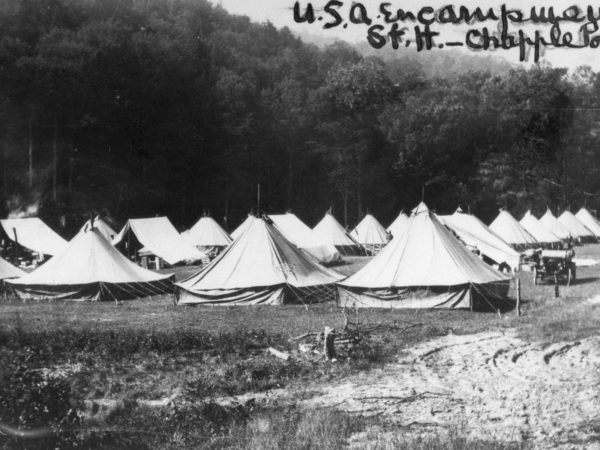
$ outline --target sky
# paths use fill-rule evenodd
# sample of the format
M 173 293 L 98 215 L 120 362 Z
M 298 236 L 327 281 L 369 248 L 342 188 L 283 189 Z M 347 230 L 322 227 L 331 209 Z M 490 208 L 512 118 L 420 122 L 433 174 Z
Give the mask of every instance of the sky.
M 332 20 L 331 16 L 322 11 L 328 0 L 298 0 L 303 12 L 310 2 L 314 7 L 316 17 L 322 16 L 323 20 L 312 23 L 294 23 L 293 8 L 297 0 L 212 0 L 214 4 L 219 4 L 230 13 L 249 16 L 252 21 L 259 22 L 271 21 L 278 28 L 286 26 L 298 34 L 307 33 L 313 35 L 340 39 L 352 43 L 367 42 L 368 25 L 347 23 L 350 9 L 355 2 L 351 0 L 338 0 L 343 4 L 338 9 L 347 26 L 342 25 L 328 29 L 323 29 L 323 24 Z M 416 14 L 423 7 L 430 6 L 436 10 L 450 4 L 457 9 L 462 6 L 472 9 L 479 7 L 486 12 L 489 7 L 498 13 L 503 2 L 507 7 L 521 10 L 527 18 L 532 7 L 548 9 L 552 6 L 556 15 L 562 15 L 564 10 L 574 5 L 578 6 L 582 18 L 586 16 L 587 7 L 593 3 L 579 3 L 575 0 L 546 1 L 542 0 L 505 0 L 504 2 L 496 0 L 465 0 L 453 3 L 441 0 L 416 1 L 412 0 L 363 0 L 362 3 L 372 21 L 371 25 L 382 24 L 388 30 L 391 25 L 385 24 L 379 10 L 380 4 L 386 2 L 390 5 L 388 9 L 394 12 L 399 8 L 412 11 Z M 546 61 L 556 67 L 565 67 L 572 69 L 582 65 L 588 65 L 596 70 L 600 70 L 600 48 L 560 49 L 550 47 L 543 50 L 540 61 Z M 439 43 L 460 41 L 465 42 L 467 30 L 487 27 L 490 32 L 497 30 L 497 21 L 467 25 L 459 25 L 434 23 L 431 28 L 441 34 L 434 41 L 436 46 L 432 51 L 446 51 L 439 48 Z M 492 55 L 502 57 L 513 63 L 528 65 L 533 63 L 533 52 L 530 53 L 527 61 L 522 64 L 519 60 L 519 49 L 488 51 L 479 51 L 471 50 L 466 47 L 454 47 L 476 55 Z M 532 38 L 535 30 L 539 30 L 541 34 L 549 40 L 550 24 L 527 25 L 510 24 L 509 31 L 517 32 L 521 29 Z M 582 24 L 563 22 L 560 27 L 563 33 L 570 31 L 573 35 L 573 42 L 579 42 L 579 28 Z M 413 29 L 416 23 L 406 22 L 400 26 L 408 28 L 403 44 L 408 36 L 414 40 L 408 46 L 416 52 Z M 600 16 L 600 5 L 595 3 L 595 16 Z M 600 45 L 600 31 L 590 36 L 598 36 Z

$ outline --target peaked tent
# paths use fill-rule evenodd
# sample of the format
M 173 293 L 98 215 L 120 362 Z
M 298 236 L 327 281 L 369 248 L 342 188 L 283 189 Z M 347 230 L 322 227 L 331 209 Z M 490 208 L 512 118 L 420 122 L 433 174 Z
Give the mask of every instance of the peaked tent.
M 115 230 L 111 227 L 102 219 L 97 215 L 93 222 L 93 228 L 100 232 L 107 240 L 111 242 L 117 234 Z M 91 224 L 90 220 L 87 220 L 80 230 L 79 233 L 87 232 L 91 228 Z
M 189 244 L 202 250 L 215 251 L 219 251 L 228 246 L 232 241 L 232 239 L 222 227 L 211 217 L 206 216 L 200 218 L 193 227 L 181 234 Z
M 554 234 L 538 221 L 536 217 L 532 215 L 530 211 L 527 211 L 519 223 L 543 246 L 548 247 L 556 247 L 560 246 L 560 238 Z
M 6 280 L 21 299 L 55 299 L 104 300 L 117 300 L 138 298 L 168 293 L 173 291 L 172 279 L 174 275 L 163 275 L 146 270 L 129 261 L 96 229 L 92 229 L 75 236 L 62 253 L 52 258 L 45 264 L 33 272 L 15 280 Z
M 464 213 L 460 208 L 453 214 L 444 216 L 437 216 L 444 225 L 457 235 L 466 246 L 477 250 L 488 260 L 500 266 L 504 264 L 514 271 L 519 269 L 520 263 L 521 255 L 491 230 L 486 225 L 473 215 Z
M 217 304 L 261 304 L 278 305 L 292 303 L 312 303 L 335 299 L 335 282 L 343 278 L 343 276 L 318 264 L 314 259 L 308 256 L 289 241 L 284 236 L 275 226 L 263 219 L 252 218 L 245 232 L 210 264 L 195 275 L 177 284 L 179 303 L 184 304 L 212 303 Z
M 371 261 L 355 274 L 338 284 L 340 305 L 346 307 L 437 308 L 474 308 L 505 298 L 509 287 L 510 278 L 493 269 L 464 247 L 441 223 L 425 204 L 421 203 L 412 214 L 407 232 L 398 239 L 394 239 Z
M 409 220 L 408 216 L 402 212 L 397 216 L 397 217 L 387 229 L 386 231 L 391 234 L 393 238 L 397 238 L 401 236 L 407 229 Z
M 40 254 L 52 256 L 61 253 L 67 245 L 66 241 L 56 233 L 41 220 L 38 218 L 19 218 L 15 219 L 8 219 L 0 220 L 1 225 L 5 235 L 15 243 L 15 230 L 16 232 L 16 242 L 23 247 L 29 250 Z
M 298 247 L 308 252 L 320 262 L 324 264 L 329 264 L 336 263 L 341 261 L 341 256 L 337 249 L 333 245 L 318 241 L 318 236 L 315 235 L 311 229 L 294 214 L 289 213 L 278 215 L 268 215 L 275 225 L 284 235 L 284 236 Z
M 588 229 L 593 232 L 596 237 L 600 237 L 600 223 L 586 208 L 582 207 L 574 216 Z
M 0 280 L 3 280 L 11 278 L 18 278 L 23 276 L 28 273 L 15 266 L 10 263 L 4 259 L 0 257 Z
M 230 235 L 233 240 L 237 239 L 249 226 L 252 222 L 252 221 L 255 217 L 253 215 L 249 214 L 247 218 L 233 231 Z
M 184 261 L 190 261 L 199 260 L 205 257 L 205 254 L 186 242 L 180 235 L 171 223 L 167 217 L 158 217 L 154 218 L 130 219 L 126 224 L 118 235 L 113 241 L 114 246 L 127 246 L 132 234 L 146 250 L 159 257 L 171 265 Z
M 326 213 L 322 220 L 313 228 L 313 232 L 318 242 L 322 242 L 331 245 L 335 246 L 338 251 L 344 256 L 365 256 L 365 249 L 353 238 L 331 214 Z
M 370 253 L 375 254 L 381 250 L 388 243 L 388 235 L 384 227 L 371 214 L 367 214 L 355 228 L 352 232 L 352 235 L 358 243 L 367 249 Z
M 596 242 L 596 237 L 593 232 L 586 228 L 584 224 L 577 219 L 576 216 L 569 211 L 565 210 L 558 218 L 557 220 L 568 229 L 575 238 L 581 242 Z
M 501 210 L 499 214 L 489 227 L 494 232 L 508 244 L 517 250 L 520 251 L 530 248 L 536 248 L 539 244 L 535 238 L 521 226 L 517 220 L 506 210 Z
M 554 234 L 562 240 L 567 240 L 572 237 L 575 238 L 569 230 L 553 215 L 549 208 L 548 208 L 546 212 L 539 220 L 539 222 Z

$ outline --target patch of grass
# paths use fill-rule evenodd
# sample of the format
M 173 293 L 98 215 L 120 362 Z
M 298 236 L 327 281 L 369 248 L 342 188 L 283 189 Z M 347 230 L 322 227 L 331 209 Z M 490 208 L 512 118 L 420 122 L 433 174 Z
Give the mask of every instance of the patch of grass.
M 247 392 L 258 392 L 285 386 L 291 380 L 312 374 L 311 366 L 308 362 L 291 360 L 284 361 L 268 356 L 260 356 L 247 361 L 232 361 L 226 365 L 222 365 L 221 370 L 213 370 L 204 372 L 198 377 L 188 382 L 186 392 L 187 396 L 193 398 L 202 398 L 220 395 L 235 395 Z
M 402 450 L 525 450 L 533 448 L 530 444 L 520 442 L 516 443 L 478 439 L 473 439 L 467 438 L 464 434 L 452 431 L 447 435 L 439 435 L 407 438 L 401 433 L 392 436 L 388 435 L 384 438 L 376 438 L 375 441 L 369 448 L 375 450 L 391 449 Z
M 340 329 L 345 321 L 341 310 L 332 304 L 304 306 L 202 307 L 174 307 L 170 296 L 122 303 L 32 302 L 9 301 L 0 303 L 0 366 L 13 371 L 21 362 L 29 369 L 44 369 L 67 373 L 62 377 L 70 384 L 71 400 L 111 398 L 124 399 L 124 407 L 112 412 L 99 429 L 83 431 L 83 447 L 104 448 L 341 448 L 356 434 L 381 423 L 376 419 L 359 418 L 332 411 L 302 412 L 293 409 L 259 410 L 251 405 L 229 408 L 210 403 L 214 397 L 261 391 L 303 380 L 325 380 L 384 364 L 395 359 L 403 349 L 449 333 L 464 334 L 515 329 L 524 340 L 549 342 L 578 339 L 597 334 L 600 324 L 599 306 L 584 301 L 597 294 L 600 282 L 596 277 L 597 266 L 578 270 L 581 281 L 569 287 L 560 285 L 561 298 L 555 300 L 553 285 L 534 286 L 528 273 L 520 274 L 523 301 L 521 318 L 512 310 L 502 314 L 462 311 L 365 309 L 351 312 L 349 320 L 364 323 L 395 322 L 400 328 L 420 324 L 403 332 L 383 327 L 358 346 L 347 360 L 336 363 L 305 360 L 282 361 L 264 353 L 265 348 L 271 346 L 288 352 L 292 347 L 289 338 L 311 332 L 321 332 L 326 325 Z M 379 448 L 453 449 L 522 448 L 502 443 L 469 441 L 459 432 L 449 437 L 425 437 L 407 440 L 401 429 L 385 434 L 392 440 L 376 442 Z M 173 408 L 149 408 L 135 404 L 135 399 L 158 399 L 170 396 L 176 389 L 184 393 Z
M 210 402 L 194 406 L 186 404 L 163 410 L 157 410 L 133 405 L 124 407 L 114 412 L 108 421 L 109 425 L 105 431 L 95 434 L 95 442 L 102 442 L 115 448 L 126 448 L 135 443 L 135 448 L 214 448 L 280 450 L 298 450 L 313 449 L 317 450 L 344 449 L 349 446 L 374 449 L 427 450 L 524 450 L 532 447 L 526 443 L 515 443 L 466 438 L 466 430 L 457 425 L 446 432 L 430 432 L 421 436 L 408 435 L 406 428 L 392 426 L 382 418 L 357 415 L 328 409 L 310 410 L 277 407 L 262 410 L 251 403 L 228 408 Z

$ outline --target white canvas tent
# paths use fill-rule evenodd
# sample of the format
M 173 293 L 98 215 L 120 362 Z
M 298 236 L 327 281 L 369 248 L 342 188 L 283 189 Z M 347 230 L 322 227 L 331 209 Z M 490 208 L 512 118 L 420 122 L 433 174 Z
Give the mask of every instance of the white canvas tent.
M 535 238 L 521 226 L 517 220 L 506 210 L 501 210 L 499 214 L 489 227 L 494 232 L 508 244 L 519 251 L 532 248 L 536 248 L 540 245 Z
M 586 208 L 582 207 L 575 215 L 578 220 L 598 238 L 600 235 L 600 223 Z
M 0 280 L 4 280 L 12 278 L 16 278 L 21 277 L 27 274 L 26 272 L 15 266 L 10 263 L 4 259 L 0 257 Z
M 581 242 L 596 242 L 596 237 L 593 232 L 586 228 L 584 224 L 577 219 L 576 216 L 569 211 L 565 210 L 557 219 L 561 224 L 567 228 L 576 239 Z
M 21 299 L 66 299 L 99 301 L 104 300 L 120 300 L 138 298 L 173 292 L 172 275 L 159 274 L 144 269 L 131 262 L 110 244 L 97 229 L 92 229 L 75 236 L 62 253 L 53 257 L 45 264 L 33 272 L 17 279 L 6 281 Z
M 318 241 L 318 236 L 294 214 L 290 213 L 275 215 L 268 215 L 275 225 L 284 235 L 289 240 L 298 247 L 308 252 L 322 264 L 331 264 L 341 262 L 341 256 L 338 250 L 333 245 Z
M 222 227 L 211 217 L 206 216 L 200 218 L 193 227 L 181 233 L 185 240 L 191 245 L 201 250 L 212 251 L 220 251 L 231 243 L 232 239 Z
M 203 259 L 207 256 L 185 241 L 176 230 L 167 217 L 156 217 L 154 218 L 130 219 L 113 241 L 114 246 L 125 247 L 131 243 L 131 239 L 134 237 L 145 250 L 161 258 L 169 264 L 174 264 L 185 261 L 194 261 Z M 131 248 L 125 248 L 125 251 L 131 251 Z
M 365 249 L 357 242 L 331 214 L 326 213 L 322 220 L 313 228 L 313 233 L 318 241 L 335 246 L 342 256 L 365 256 Z
M 93 227 L 98 231 L 110 242 L 114 239 L 117 234 L 115 230 L 102 219 L 98 216 L 96 216 L 93 221 Z M 86 232 L 91 228 L 92 224 L 89 218 L 82 227 L 79 232 L 80 233 Z
M 249 226 L 252 222 L 255 217 L 253 215 L 249 214 L 245 220 L 233 231 L 230 235 L 233 240 L 237 239 Z
M 514 271 L 518 270 L 520 266 L 521 255 L 491 230 L 486 225 L 473 215 L 464 213 L 459 207 L 453 215 L 437 216 L 444 225 L 457 235 L 462 242 L 466 245 L 468 249 L 473 249 L 480 253 L 485 258 L 498 266 L 505 265 Z
M 44 255 L 52 256 L 58 254 L 63 251 L 67 244 L 67 242 L 49 227 L 40 218 L 17 218 L 13 219 L 8 219 L 0 220 L 4 233 L 10 240 L 15 241 L 21 246 L 31 251 Z
M 245 232 L 239 237 L 209 265 L 193 276 L 176 284 L 178 288 L 178 303 L 183 304 L 259 304 L 278 305 L 292 303 L 305 304 L 335 299 L 335 282 L 343 278 L 340 274 L 322 266 L 286 239 L 276 227 L 264 219 L 252 218 Z
M 549 208 L 548 208 L 546 212 L 539 220 L 540 223 L 548 229 L 555 235 L 564 241 L 568 240 L 570 238 L 575 238 L 569 230 L 553 215 Z
M 412 213 L 407 231 L 398 239 L 394 239 L 371 261 L 356 273 L 338 284 L 340 305 L 344 307 L 428 308 L 478 308 L 506 298 L 510 278 L 495 270 L 465 248 L 463 244 L 449 232 L 423 202 Z
M 561 239 L 540 223 L 536 217 L 532 215 L 530 211 L 527 211 L 519 223 L 543 246 L 552 248 L 560 246 Z
M 378 253 L 388 242 L 388 235 L 384 227 L 379 223 L 375 217 L 368 213 L 355 228 L 351 234 L 354 239 L 365 248 L 366 248 L 369 253 L 374 254 Z
M 397 238 L 401 236 L 407 229 L 409 221 L 409 217 L 405 214 L 402 211 L 387 229 L 386 231 L 391 234 L 393 238 Z

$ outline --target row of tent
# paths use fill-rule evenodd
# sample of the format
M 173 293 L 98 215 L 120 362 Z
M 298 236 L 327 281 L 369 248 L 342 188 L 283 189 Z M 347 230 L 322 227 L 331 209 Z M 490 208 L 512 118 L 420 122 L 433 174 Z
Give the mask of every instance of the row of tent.
M 422 203 L 413 212 L 407 220 L 404 232 L 389 243 L 367 264 L 355 274 L 347 278 L 333 270 L 320 265 L 314 258 L 291 243 L 269 218 L 249 218 L 245 227 L 230 246 L 208 266 L 191 277 L 176 284 L 179 304 L 264 304 L 307 303 L 338 298 L 340 306 L 423 308 L 472 308 L 506 299 L 510 278 L 490 266 L 474 254 Z
M 507 211 L 503 210 L 490 225 L 490 229 L 496 233 L 506 242 L 517 250 L 524 250 L 539 247 L 558 247 L 564 242 L 569 240 L 577 243 L 594 242 L 600 238 L 600 224 L 587 209 L 581 208 L 575 215 L 569 211 L 564 211 L 557 219 L 548 208 L 548 211 L 538 220 L 529 210 L 519 222 Z
M 176 285 L 180 303 L 223 303 L 254 304 L 309 303 L 337 298 L 342 306 L 425 307 L 470 308 L 505 297 L 509 278 L 473 254 L 468 247 L 473 247 L 492 262 L 503 263 L 513 268 L 519 264 L 520 254 L 493 231 L 475 217 L 459 210 L 449 216 L 436 216 L 422 203 L 415 209 L 410 217 L 402 215 L 389 227 L 394 239 L 371 261 L 358 272 L 346 279 L 338 273 L 321 265 L 312 253 L 301 246 L 315 243 L 301 234 L 311 230 L 291 214 L 260 219 L 249 217 L 236 232 L 235 238 L 215 260 L 196 274 Z M 156 230 L 171 230 L 161 218 L 155 218 L 156 227 L 149 227 L 150 219 L 130 220 L 117 236 L 99 220 L 86 224 L 77 236 L 43 266 L 27 275 L 6 263 L 18 279 L 7 281 L 21 298 L 72 298 L 93 300 L 134 298 L 171 292 L 173 288 L 173 277 L 145 270 L 133 263 L 114 247 L 134 237 L 153 251 L 162 251 L 163 242 Z M 329 213 L 313 231 L 320 229 L 323 236 L 329 236 L 331 246 L 337 249 L 357 244 Z M 504 210 L 494 223 L 508 223 L 513 230 L 519 231 L 519 223 Z M 179 246 L 189 232 L 180 235 L 175 231 L 171 244 Z M 287 236 L 285 231 L 298 233 L 295 242 Z

